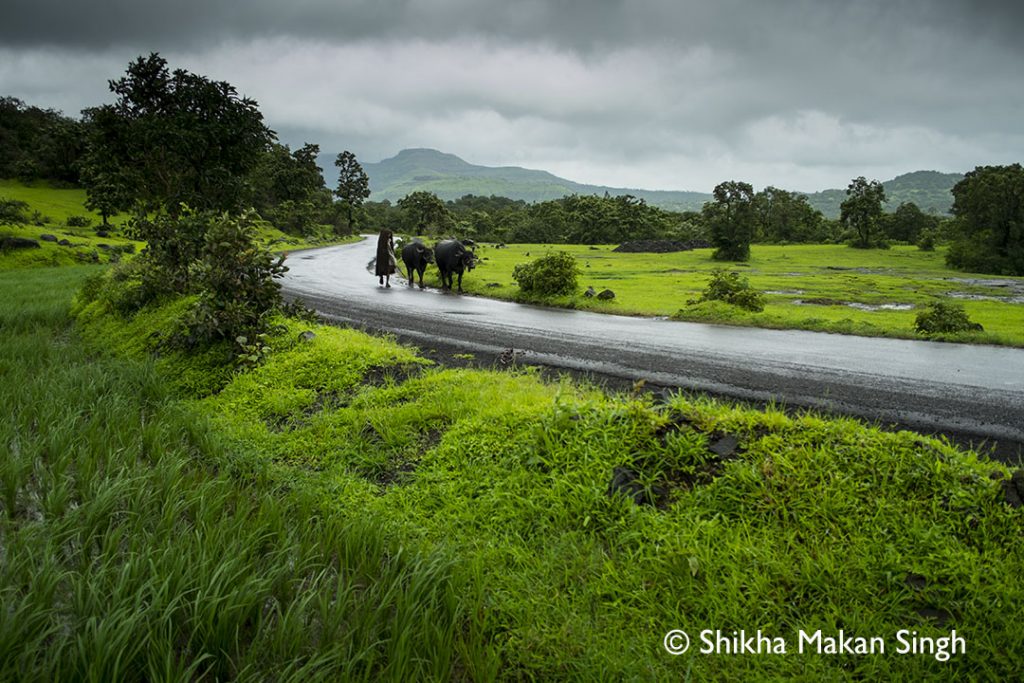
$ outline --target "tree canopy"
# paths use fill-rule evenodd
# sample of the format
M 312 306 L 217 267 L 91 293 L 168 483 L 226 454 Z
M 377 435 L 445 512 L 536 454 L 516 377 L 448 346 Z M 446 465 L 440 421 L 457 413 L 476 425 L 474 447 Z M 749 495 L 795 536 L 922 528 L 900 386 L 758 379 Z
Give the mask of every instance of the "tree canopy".
M 754 235 L 755 217 L 753 188 L 750 184 L 738 181 L 726 181 L 716 186 L 713 191 L 714 201 L 706 203 L 702 212 L 710 231 L 711 241 L 716 250 L 712 257 L 717 260 L 745 261 L 750 259 L 750 244 Z
M 0 178 L 18 178 L 24 180 L 48 179 L 66 183 L 75 183 L 79 181 L 78 162 L 84 148 L 84 129 L 81 123 L 65 116 L 57 111 L 29 105 L 16 97 L 0 97 Z
M 954 267 L 981 272 L 1011 275 L 1024 275 L 1024 168 L 1019 163 L 1005 166 L 980 166 L 968 173 L 953 189 L 954 201 L 953 206 L 954 226 L 957 236 L 947 255 L 947 262 Z
M 421 235 L 430 234 L 440 234 L 452 227 L 454 222 L 444 203 L 435 194 L 424 191 L 418 191 L 409 194 L 398 201 L 397 205 L 402 211 L 405 217 L 405 226 L 408 231 Z
M 138 203 L 144 211 L 164 211 L 176 215 L 182 203 L 196 208 L 238 212 L 247 199 L 245 182 L 276 135 L 265 126 L 256 102 L 241 96 L 228 82 L 213 81 L 181 69 L 170 71 L 165 59 L 154 53 L 131 62 L 124 77 L 109 83 L 110 89 L 117 97 L 116 102 L 89 110 L 90 134 L 84 166 L 93 169 L 82 177 L 95 204 L 109 187 L 120 187 L 120 194 L 105 203 L 123 208 L 126 202 Z
M 335 193 L 346 205 L 349 228 L 352 229 L 355 209 L 359 208 L 370 195 L 369 180 L 367 175 L 353 153 L 346 150 L 339 154 L 335 161 L 335 165 L 339 170 L 339 178 Z
M 863 248 L 878 246 L 876 228 L 883 214 L 883 205 L 886 200 L 883 184 L 876 180 L 867 181 L 864 175 L 852 180 L 846 191 L 847 198 L 841 204 L 840 220 L 844 227 L 855 230 L 856 236 L 851 246 Z

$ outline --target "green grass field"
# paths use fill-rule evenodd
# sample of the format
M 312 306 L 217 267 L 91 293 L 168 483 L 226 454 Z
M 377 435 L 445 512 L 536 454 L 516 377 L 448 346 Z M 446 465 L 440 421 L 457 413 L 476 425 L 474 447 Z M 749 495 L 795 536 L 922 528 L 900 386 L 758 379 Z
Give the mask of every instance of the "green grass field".
M 216 357 L 161 353 L 155 369 L 225 445 L 213 458 L 219 469 L 314 497 L 327 520 L 377 519 L 407 551 L 458 558 L 454 573 L 470 578 L 478 619 L 469 631 L 484 650 L 467 650 L 473 678 L 514 680 L 857 679 L 1004 678 L 1016 670 L 1024 629 L 1016 615 L 1024 593 L 1018 569 L 1024 558 L 1024 512 L 1005 504 L 1000 480 L 1008 468 L 936 440 L 908 432 L 890 433 L 853 421 L 748 409 L 700 398 L 674 397 L 664 405 L 634 396 L 615 396 L 566 380 L 549 384 L 528 368 L 513 372 L 437 367 L 409 347 L 358 332 L 281 319 L 267 361 L 253 371 L 233 371 Z M 89 345 L 142 361 L 181 312 L 175 301 L 126 321 L 108 313 L 101 298 L 79 304 L 80 329 Z M 661 646 L 666 631 L 677 627 L 696 635 L 705 629 L 756 631 L 782 636 L 791 644 L 787 656 L 668 655 Z M 890 648 L 883 656 L 829 656 L 794 653 L 800 630 L 883 637 Z M 967 640 L 967 652 L 944 662 L 931 655 L 900 656 L 893 653 L 900 628 L 934 639 L 955 632 Z M 638 495 L 648 495 L 657 505 L 638 505 L 623 494 L 608 495 L 615 467 L 636 471 Z M 735 451 L 719 457 L 710 448 L 728 434 L 739 442 Z
M 127 217 L 119 216 L 111 220 L 110 236 L 98 237 L 95 231 L 101 227 L 101 216 L 84 208 L 86 193 L 80 189 L 55 188 L 45 183 L 29 185 L 13 180 L 0 180 L 0 198 L 20 200 L 29 203 L 28 214 L 40 220 L 23 225 L 0 225 L 0 237 L 8 235 L 30 238 L 39 241 L 40 248 L 0 252 L 0 269 L 62 266 L 109 262 L 138 251 L 145 244 L 126 239 L 120 231 Z M 341 238 L 326 236 L 304 238 L 286 234 L 265 223 L 258 228 L 257 239 L 274 251 L 280 252 L 352 241 L 357 237 Z M 67 225 L 68 217 L 86 217 L 92 224 L 87 227 L 71 227 Z M 40 235 L 49 234 L 71 243 L 66 245 L 40 240 Z
M 613 253 L 611 246 L 513 245 L 498 250 L 492 245 L 478 245 L 476 252 L 484 259 L 464 279 L 464 288 L 473 294 L 525 301 L 511 276 L 514 266 L 556 250 L 567 250 L 577 258 L 581 271 L 579 293 L 544 301 L 554 305 L 631 315 L 670 316 L 685 320 L 786 329 L 802 329 L 874 336 L 915 337 L 914 318 L 920 309 L 933 301 L 952 300 L 963 304 L 971 319 L 983 325 L 984 332 L 955 336 L 956 341 L 1024 346 L 1024 278 L 1009 278 L 959 272 L 945 267 L 943 249 L 924 253 L 915 247 L 897 246 L 887 250 L 860 250 L 838 245 L 753 246 L 751 260 L 743 265 L 711 261 L 710 249 L 664 254 Z M 714 268 L 725 268 L 742 273 L 754 288 L 767 293 L 767 306 L 762 313 L 751 313 L 724 304 L 688 304 L 699 298 Z M 581 295 L 590 285 L 597 291 L 611 288 L 617 297 L 608 303 Z M 976 283 L 971 280 L 997 280 L 1010 286 Z M 436 270 L 431 268 L 432 284 L 439 286 Z M 880 308 L 895 305 L 904 310 Z M 876 310 L 860 310 L 851 304 Z
M 479 637 L 482 599 L 447 555 L 400 549 L 368 515 L 324 515 L 322 502 L 304 490 L 272 483 L 255 467 L 231 473 L 232 448 L 196 411 L 186 410 L 148 359 L 136 361 L 90 351 L 78 338 L 68 313 L 72 294 L 90 267 L 0 272 L 0 468 L 0 681 L 417 680 L 487 679 L 498 661 Z

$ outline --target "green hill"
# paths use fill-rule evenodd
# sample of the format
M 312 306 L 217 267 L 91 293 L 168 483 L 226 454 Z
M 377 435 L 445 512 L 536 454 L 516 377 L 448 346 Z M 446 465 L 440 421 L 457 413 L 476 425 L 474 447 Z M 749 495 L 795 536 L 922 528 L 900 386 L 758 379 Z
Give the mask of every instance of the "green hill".
M 512 166 L 492 167 L 471 164 L 457 156 L 431 149 L 404 149 L 395 156 L 376 163 L 364 163 L 363 167 L 370 179 L 371 199 L 375 201 L 387 200 L 394 202 L 414 191 L 430 191 L 444 200 L 454 200 L 468 194 L 483 196 L 497 195 L 530 202 L 552 200 L 571 194 L 623 195 L 628 194 L 644 199 L 648 204 L 671 210 L 698 210 L 713 197 L 708 193 L 685 191 L 658 191 L 582 184 L 556 176 L 548 172 Z M 952 202 L 951 188 L 962 178 L 962 174 L 931 171 L 917 171 L 883 182 L 889 200 L 887 210 L 894 210 L 901 202 L 914 201 L 923 211 L 941 214 L 948 213 Z M 845 197 L 845 189 L 829 189 L 807 194 L 810 204 L 830 218 L 838 218 L 840 204 Z M 325 163 L 326 155 L 320 160 L 323 168 L 330 168 L 332 162 Z
M 405 149 L 395 156 L 377 163 L 364 163 L 363 167 L 370 179 L 371 199 L 375 201 L 389 200 L 393 202 L 412 192 L 421 190 L 433 192 L 443 200 L 454 200 L 468 194 L 483 196 L 497 195 L 530 202 L 546 201 L 572 194 L 630 194 L 643 199 L 652 205 L 674 210 L 699 210 L 704 203 L 712 198 L 708 193 L 681 191 L 656 191 L 581 184 L 554 175 L 548 172 L 512 166 L 490 167 L 471 164 L 454 155 L 430 149 Z
M 958 173 L 943 173 L 935 171 L 914 171 L 883 182 L 887 198 L 886 210 L 893 211 L 903 202 L 914 202 L 925 213 L 948 214 L 952 205 L 951 188 L 965 176 Z M 837 218 L 840 213 L 840 204 L 846 198 L 845 189 L 830 189 L 807 194 L 809 203 L 828 217 Z

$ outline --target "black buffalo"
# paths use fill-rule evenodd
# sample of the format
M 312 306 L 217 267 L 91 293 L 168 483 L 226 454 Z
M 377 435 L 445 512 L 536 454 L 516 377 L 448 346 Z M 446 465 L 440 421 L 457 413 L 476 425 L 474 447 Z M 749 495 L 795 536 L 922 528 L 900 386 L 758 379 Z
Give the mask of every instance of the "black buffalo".
M 454 275 L 458 273 L 458 291 L 462 292 L 462 281 L 464 270 L 473 270 L 476 260 L 474 252 L 466 248 L 465 244 L 457 240 L 442 240 L 436 244 L 434 248 L 435 262 L 440 272 L 443 289 L 452 289 Z
M 424 289 L 423 276 L 427 265 L 434 262 L 434 254 L 430 248 L 417 240 L 406 245 L 402 249 L 401 254 L 406 270 L 408 274 L 409 286 L 413 286 L 415 280 L 414 276 L 414 272 L 419 274 L 419 287 Z

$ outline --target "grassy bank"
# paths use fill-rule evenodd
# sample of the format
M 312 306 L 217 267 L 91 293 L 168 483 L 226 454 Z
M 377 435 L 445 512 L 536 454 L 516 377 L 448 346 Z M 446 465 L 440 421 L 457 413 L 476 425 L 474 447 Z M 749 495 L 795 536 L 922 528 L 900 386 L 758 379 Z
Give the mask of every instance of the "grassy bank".
M 521 301 L 519 290 L 512 278 L 513 267 L 554 250 L 565 250 L 576 256 L 581 266 L 580 293 L 551 300 L 554 305 L 621 314 L 671 316 L 684 320 L 785 329 L 801 329 L 871 336 L 914 337 L 914 316 L 929 303 L 948 299 L 963 304 L 971 319 L 983 325 L 985 332 L 960 335 L 953 340 L 1024 346 L 1024 278 L 1000 278 L 951 270 L 944 265 L 944 251 L 922 252 L 915 247 L 897 246 L 887 250 L 860 250 L 838 245 L 753 246 L 751 260 L 743 265 L 711 261 L 709 249 L 663 254 L 614 253 L 611 246 L 513 245 L 499 249 L 483 244 L 476 252 L 485 259 L 464 280 L 464 289 L 475 294 Z M 752 313 L 724 305 L 687 303 L 700 297 L 713 269 L 722 267 L 737 271 L 749 279 L 751 286 L 768 294 L 764 312 Z M 612 289 L 617 296 L 610 303 L 581 295 L 588 286 Z M 974 280 L 1009 282 L 1008 287 Z M 435 269 L 431 269 L 434 286 L 440 286 Z
M 90 352 L 79 340 L 68 313 L 72 293 L 93 269 L 83 267 L 0 272 L 0 477 L 0 680 L 41 681 L 74 680 L 415 680 L 486 679 L 496 663 L 479 637 L 480 596 L 454 571 L 451 559 L 443 553 L 402 551 L 368 515 L 325 516 L 322 501 L 300 488 L 282 486 L 257 467 L 232 471 L 226 463 L 253 460 L 249 453 L 237 458 L 232 443 L 207 425 L 200 412 L 184 409 L 152 362 L 140 354 L 134 360 L 101 352 L 110 346 L 100 339 Z
M 43 181 L 30 185 L 14 180 L 0 180 L 0 197 L 27 202 L 29 221 L 22 225 L 0 225 L 0 238 L 8 235 L 36 240 L 41 247 L 6 251 L 0 251 L 0 269 L 17 269 L 103 263 L 129 256 L 143 247 L 145 243 L 128 240 L 122 232 L 127 216 L 122 215 L 112 218 L 108 236 L 100 237 L 95 232 L 103 228 L 100 215 L 85 208 L 86 192 L 80 188 L 56 188 Z M 286 234 L 264 222 L 258 229 L 257 240 L 274 251 L 281 252 L 353 241 L 359 237 L 341 238 L 326 234 L 303 237 Z M 68 219 L 72 217 L 84 218 L 90 223 L 86 226 L 68 226 Z M 47 241 L 40 238 L 44 235 L 53 235 L 58 241 Z
M 634 396 L 612 396 L 572 382 L 546 383 L 527 367 L 513 372 L 435 367 L 414 349 L 360 333 L 280 319 L 266 362 L 252 371 L 225 369 L 218 350 L 189 358 L 162 350 L 157 369 L 225 446 L 209 456 L 220 470 L 307 494 L 327 520 L 379 519 L 405 548 L 429 556 L 459 557 L 457 568 L 480 596 L 478 634 L 501 663 L 500 678 L 550 680 L 804 677 L 815 679 L 1006 678 L 1017 670 L 1016 654 L 1024 645 L 1024 627 L 1016 616 L 1024 591 L 1017 569 L 1023 560 L 1024 513 L 1004 503 L 1001 465 L 911 432 L 887 433 L 855 421 L 745 409 L 709 400 L 679 396 L 662 405 Z M 101 297 L 80 304 L 80 329 L 90 346 L 143 362 L 174 323 L 182 302 L 172 302 L 125 321 L 109 313 Z M 789 642 L 786 656 L 700 655 L 697 634 L 706 629 L 761 631 Z M 889 648 L 883 655 L 798 654 L 797 633 L 818 631 L 885 639 Z M 956 632 L 967 641 L 966 652 L 943 662 L 933 654 L 897 655 L 895 635 L 901 628 L 934 639 Z M 674 628 L 687 629 L 697 646 L 674 658 L 661 648 L 664 634 Z

